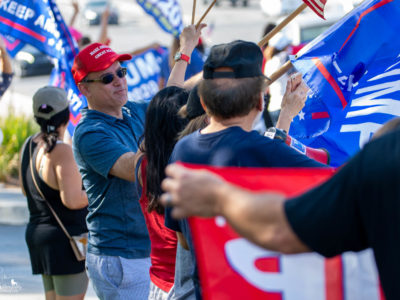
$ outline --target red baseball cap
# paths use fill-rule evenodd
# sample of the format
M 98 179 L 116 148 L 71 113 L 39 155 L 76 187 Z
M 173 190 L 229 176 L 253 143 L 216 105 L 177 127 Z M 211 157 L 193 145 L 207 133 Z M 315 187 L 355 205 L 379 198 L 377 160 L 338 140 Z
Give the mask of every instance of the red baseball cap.
M 115 61 L 124 61 L 132 59 L 132 56 L 129 54 L 122 54 L 120 55 L 115 52 L 108 46 L 103 44 L 97 43 L 93 43 L 81 50 L 75 58 L 71 71 L 76 84 L 77 84 L 83 79 L 91 72 L 96 72 L 104 70 L 111 66 Z

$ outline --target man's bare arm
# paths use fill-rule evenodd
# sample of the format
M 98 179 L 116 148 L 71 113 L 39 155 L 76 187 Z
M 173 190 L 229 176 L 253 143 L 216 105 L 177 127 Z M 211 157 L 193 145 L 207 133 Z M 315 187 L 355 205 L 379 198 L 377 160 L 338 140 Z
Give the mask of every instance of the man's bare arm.
M 135 169 L 137 161 L 137 157 L 136 153 L 132 152 L 127 152 L 120 156 L 116 162 L 115 162 L 110 171 L 110 175 L 112 175 L 128 181 L 135 182 L 136 178 L 135 177 Z
M 174 208 L 172 212 L 172 217 L 181 218 L 195 215 L 207 217 L 219 215 L 225 217 L 229 224 L 242 236 L 262 247 L 275 251 L 287 253 L 297 253 L 311 251 L 298 238 L 292 230 L 286 218 L 284 211 L 284 196 L 277 194 L 255 194 L 236 187 L 207 171 L 193 171 L 178 165 L 169 165 L 166 170 L 167 178 L 162 182 L 162 187 L 167 193 L 162 196 L 161 200 L 164 205 L 172 204 Z

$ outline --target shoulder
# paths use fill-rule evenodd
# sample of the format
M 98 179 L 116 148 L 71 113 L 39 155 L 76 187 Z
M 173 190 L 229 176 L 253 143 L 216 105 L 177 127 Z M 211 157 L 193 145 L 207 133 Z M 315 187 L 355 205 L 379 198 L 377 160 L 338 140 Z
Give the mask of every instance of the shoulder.
M 73 155 L 72 148 L 69 144 L 63 143 L 57 143 L 53 150 L 50 153 L 50 159 L 56 164 L 62 163 L 65 162 L 71 163 L 71 159 L 73 159 Z

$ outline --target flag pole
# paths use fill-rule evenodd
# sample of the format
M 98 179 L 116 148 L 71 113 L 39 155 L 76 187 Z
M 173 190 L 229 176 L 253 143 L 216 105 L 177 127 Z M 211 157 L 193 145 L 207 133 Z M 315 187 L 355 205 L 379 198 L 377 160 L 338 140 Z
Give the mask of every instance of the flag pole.
M 293 65 L 289 59 L 280 69 L 279 69 L 270 76 L 269 75 L 269 80 L 267 80 L 267 86 L 269 86 L 278 79 L 282 76 L 293 67 Z
M 194 23 L 195 16 L 196 4 L 196 0 L 193 0 L 192 16 L 191 25 L 195 24 Z
M 196 28 L 198 28 L 201 23 L 211 9 L 213 7 L 217 0 L 214 0 L 210 5 L 202 16 L 196 24 Z
M 263 47 L 272 37 L 280 31 L 298 15 L 307 7 L 307 4 L 303 3 L 294 11 L 279 24 L 272 30 L 262 38 L 258 44 L 259 47 Z

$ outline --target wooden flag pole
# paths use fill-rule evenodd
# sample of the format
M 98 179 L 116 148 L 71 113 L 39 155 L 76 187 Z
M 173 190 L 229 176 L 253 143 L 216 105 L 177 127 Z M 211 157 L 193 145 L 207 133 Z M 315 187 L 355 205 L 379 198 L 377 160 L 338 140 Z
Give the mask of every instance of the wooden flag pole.
M 202 16 L 196 24 L 196 28 L 198 28 L 201 23 L 211 9 L 213 7 L 217 0 L 214 0 L 210 5 Z
M 280 31 L 298 15 L 307 7 L 307 4 L 303 3 L 294 11 L 279 24 L 272 30 L 262 38 L 262 39 L 258 44 L 259 47 L 263 47 L 272 37 Z
M 267 86 L 269 86 L 278 79 L 282 76 L 293 67 L 293 65 L 290 60 L 289 60 L 279 69 L 270 76 L 269 77 L 270 80 L 267 80 Z
M 193 0 L 192 16 L 191 25 L 193 25 L 195 20 L 194 21 L 195 17 L 196 4 L 196 0 Z

